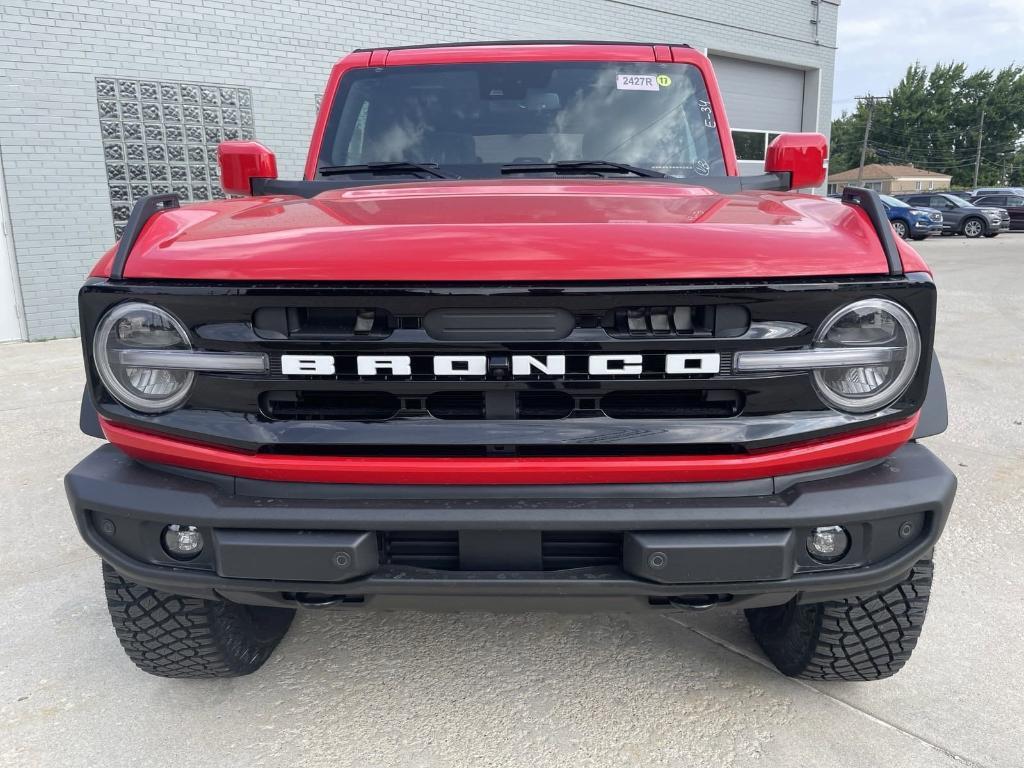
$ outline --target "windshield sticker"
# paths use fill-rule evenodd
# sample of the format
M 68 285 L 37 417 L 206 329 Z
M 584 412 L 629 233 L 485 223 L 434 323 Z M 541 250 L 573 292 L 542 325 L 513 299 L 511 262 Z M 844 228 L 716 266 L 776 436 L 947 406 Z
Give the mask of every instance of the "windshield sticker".
M 632 75 L 618 74 L 616 81 L 616 89 L 621 90 L 652 91 L 660 91 L 659 78 L 653 75 Z
M 708 162 L 704 159 L 700 159 L 695 162 L 694 169 L 698 175 L 704 176 L 708 176 L 710 172 L 710 167 Z
M 712 128 L 716 128 L 716 122 L 714 118 L 712 107 L 709 101 L 705 100 L 698 100 L 698 106 L 704 117 L 704 123 L 706 127 Z
M 672 82 L 671 78 L 667 75 L 662 74 L 657 76 L 656 81 L 660 87 L 667 87 L 671 86 Z

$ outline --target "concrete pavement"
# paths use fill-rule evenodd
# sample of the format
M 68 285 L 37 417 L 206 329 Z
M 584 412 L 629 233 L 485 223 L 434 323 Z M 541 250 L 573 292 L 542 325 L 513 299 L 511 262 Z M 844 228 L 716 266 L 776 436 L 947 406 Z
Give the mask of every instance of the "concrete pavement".
M 960 474 L 961 492 L 937 556 L 936 584 L 924 636 L 909 666 L 895 678 L 879 683 L 810 685 L 780 676 L 765 662 L 737 613 L 568 616 L 548 614 L 302 613 L 268 665 L 251 677 L 230 681 L 169 681 L 138 673 L 119 649 L 103 605 L 98 561 L 78 538 L 63 498 L 62 474 L 98 443 L 76 431 L 82 375 L 78 340 L 0 346 L 0 596 L 0 765 L 7 766 L 411 766 L 775 766 L 1019 766 L 1024 703 L 1023 548 L 1018 538 L 1024 522 L 1024 343 L 1024 235 L 1005 235 L 990 241 L 942 238 L 920 244 L 940 283 L 940 321 L 937 338 L 952 405 L 950 432 L 927 442 Z

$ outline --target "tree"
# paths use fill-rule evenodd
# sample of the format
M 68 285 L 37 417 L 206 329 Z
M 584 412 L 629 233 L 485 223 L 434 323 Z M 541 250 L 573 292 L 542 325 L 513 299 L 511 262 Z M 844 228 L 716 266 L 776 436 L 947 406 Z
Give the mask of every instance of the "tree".
M 954 187 L 972 184 L 982 110 L 984 114 L 979 184 L 1001 184 L 1024 175 L 1024 66 L 1010 65 L 998 71 L 983 69 L 969 74 L 965 63 L 936 64 L 930 71 L 918 62 L 910 66 L 899 83 L 890 91 L 886 100 L 875 102 L 866 162 L 901 164 L 952 175 Z M 832 171 L 837 172 L 858 166 L 868 107 L 862 100 L 852 113 L 844 113 L 833 121 L 830 154 Z

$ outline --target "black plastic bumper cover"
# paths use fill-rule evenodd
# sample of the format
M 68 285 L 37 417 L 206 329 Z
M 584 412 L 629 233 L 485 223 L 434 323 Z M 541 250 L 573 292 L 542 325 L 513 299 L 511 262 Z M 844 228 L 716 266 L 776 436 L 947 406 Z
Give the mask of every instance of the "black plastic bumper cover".
M 894 583 L 935 545 L 947 518 L 956 489 L 956 477 L 927 449 L 912 442 L 879 464 L 829 473 L 731 483 L 561 486 L 332 486 L 254 481 L 211 475 L 172 473 L 138 464 L 110 445 L 98 449 L 66 475 L 66 490 L 80 533 L 99 555 L 127 577 L 163 590 L 206 597 L 260 595 L 262 600 L 303 593 L 365 598 L 372 595 L 671 598 L 688 595 L 777 595 L 781 603 L 796 595 L 811 601 L 852 594 Z M 621 564 L 552 571 L 440 570 L 377 564 L 373 531 L 622 531 L 624 544 Z M 195 563 L 176 563 L 163 554 L 141 556 L 142 541 L 157 542 L 164 524 L 183 521 L 207 531 L 212 543 Z M 846 525 L 857 542 L 841 567 L 821 568 L 807 558 L 803 536 L 816 525 Z M 131 534 L 122 535 L 115 520 L 130 523 Z

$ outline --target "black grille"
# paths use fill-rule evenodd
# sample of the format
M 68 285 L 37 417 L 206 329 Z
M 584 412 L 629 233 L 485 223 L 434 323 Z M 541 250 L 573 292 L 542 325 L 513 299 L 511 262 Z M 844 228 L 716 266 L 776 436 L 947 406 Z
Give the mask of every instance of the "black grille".
M 602 324 L 610 335 L 618 337 L 659 337 L 670 336 L 730 338 L 742 335 L 748 330 L 751 316 L 745 307 L 734 305 L 713 305 L 693 306 L 677 305 L 673 306 L 649 306 L 617 308 L 606 315 Z
M 431 418 L 444 420 L 518 419 L 527 420 L 550 420 L 607 416 L 614 419 L 661 419 L 724 418 L 737 415 L 743 408 L 743 395 L 737 390 L 643 390 L 615 391 L 595 397 L 571 395 L 562 391 L 458 391 L 434 393 L 426 397 L 400 398 L 389 392 L 377 392 L 277 390 L 264 393 L 261 398 L 261 409 L 266 416 L 275 420 L 305 420 L 376 421 L 397 418 Z
M 322 340 L 345 340 L 363 338 L 383 339 L 391 334 L 396 324 L 390 314 L 384 310 L 373 308 L 303 307 L 265 307 L 257 310 L 253 316 L 253 328 L 258 335 L 267 339 Z
M 378 533 L 379 557 L 382 565 L 409 566 L 452 571 L 460 570 L 459 531 L 388 531 Z M 550 571 L 587 567 L 619 565 L 622 555 L 622 532 L 544 531 L 541 535 L 541 570 Z
M 615 565 L 621 563 L 622 551 L 622 534 L 618 532 L 546 532 L 542 533 L 542 554 L 543 570 L 548 571 L 585 567 Z
M 459 570 L 459 544 L 457 531 L 393 531 L 378 533 L 379 556 L 381 564 L 411 566 L 441 570 Z
M 907 392 L 882 414 L 851 418 L 825 407 L 807 371 L 752 373 L 734 370 L 736 352 L 804 348 L 813 342 L 813 330 L 838 307 L 863 298 L 884 297 L 908 307 L 922 330 L 922 360 L 930 359 L 935 300 L 934 285 L 921 275 L 901 277 L 800 278 L 745 282 L 710 280 L 681 284 L 339 284 L 92 281 L 81 292 L 80 303 L 90 382 L 101 415 L 124 424 L 200 442 L 260 453 L 345 456 L 526 457 L 735 454 L 904 418 L 919 408 L 927 388 L 928 366 L 923 364 Z M 103 315 L 115 304 L 127 300 L 152 302 L 175 314 L 189 330 L 195 350 L 266 355 L 266 373 L 199 373 L 183 407 L 161 414 L 139 414 L 118 404 L 98 380 L 89 344 Z M 318 375 L 284 375 L 283 355 L 328 357 Z M 473 358 L 475 375 L 438 373 L 433 363 L 442 355 Z M 379 364 L 373 376 L 360 374 L 359 356 L 401 357 L 400 375 Z M 685 374 L 688 361 L 718 355 L 719 368 Z M 771 323 L 804 330 L 791 336 L 764 335 Z M 601 355 L 611 356 L 614 365 L 589 365 Z
M 395 395 L 383 392 L 281 391 L 271 391 L 263 394 L 261 401 L 262 410 L 270 418 L 280 420 L 386 420 L 394 417 L 401 409 L 401 402 Z

